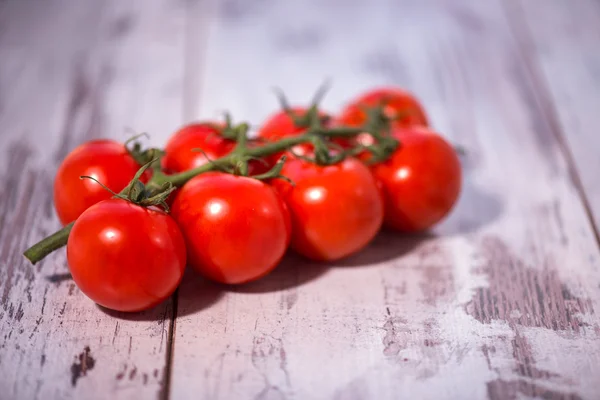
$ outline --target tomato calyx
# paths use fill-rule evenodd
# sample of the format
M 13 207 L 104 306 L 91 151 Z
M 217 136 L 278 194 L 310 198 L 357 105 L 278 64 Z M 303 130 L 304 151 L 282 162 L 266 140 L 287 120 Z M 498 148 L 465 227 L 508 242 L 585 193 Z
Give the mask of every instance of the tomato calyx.
M 246 136 L 250 128 L 249 124 L 245 122 L 234 124 L 231 115 L 227 111 L 224 115 L 225 123 L 223 127 L 217 127 L 220 131 L 222 137 L 229 140 L 238 141 L 241 135 Z
M 289 117 L 293 122 L 295 127 L 299 128 L 314 129 L 322 128 L 328 124 L 331 119 L 329 115 L 321 113 L 319 110 L 319 106 L 323 98 L 331 86 L 329 81 L 326 81 L 318 87 L 308 108 L 303 112 L 296 112 L 291 106 L 282 90 L 279 88 L 275 88 L 274 91 L 281 108 Z
M 387 124 L 391 128 L 394 123 L 409 119 L 417 114 L 411 109 L 407 109 L 397 110 L 389 104 L 394 100 L 391 96 L 384 96 L 373 106 L 359 105 L 358 108 L 367 115 L 367 121 L 370 115 L 373 112 L 379 115 L 379 118 L 382 123 Z
M 144 149 L 141 142 L 138 139 L 142 137 L 149 139 L 150 138 L 149 134 L 145 132 L 141 132 L 132 136 L 124 142 L 124 146 L 128 154 L 141 166 L 145 165 L 155 159 L 164 155 L 164 151 L 158 148 L 154 148 Z
M 134 204 L 145 207 L 157 206 L 162 208 L 165 212 L 169 213 L 169 207 L 166 201 L 170 194 L 177 189 L 171 182 L 166 182 L 157 188 L 147 188 L 140 178 L 148 168 L 157 162 L 159 157 L 145 164 L 139 169 L 134 177 L 127 186 L 120 193 L 116 193 L 92 176 L 81 176 L 80 179 L 91 179 L 100 185 L 106 190 L 113 194 L 113 198 L 119 198 Z
M 344 127 L 334 128 L 326 128 L 319 126 L 308 130 L 307 132 L 310 136 L 310 142 L 314 149 L 311 156 L 295 153 L 293 149 L 289 150 L 295 157 L 311 163 L 324 166 L 338 164 L 348 157 L 352 157 L 368 153 L 368 157 L 364 157 L 369 164 L 374 164 L 387 160 L 396 150 L 400 144 L 398 140 L 390 134 L 392 127 L 390 118 L 387 116 L 383 107 L 377 106 L 364 111 L 367 116 L 367 120 L 363 127 L 363 135 L 368 136 L 368 143 L 363 143 L 357 139 L 352 147 L 344 148 L 330 139 L 336 135 L 338 128 L 341 132 L 345 129 Z
M 233 124 L 230 115 L 226 112 L 225 117 L 226 122 L 225 127 L 221 129 L 221 135 L 225 138 L 236 142 L 235 146 L 231 152 L 224 158 L 216 160 L 211 159 L 202 148 L 193 148 L 192 152 L 199 152 L 204 155 L 208 163 L 216 170 L 234 175 L 249 176 L 249 162 L 253 160 L 267 164 L 262 158 L 249 155 L 247 151 L 249 142 L 248 133 L 250 127 L 248 123 Z
M 219 160 L 211 160 L 203 149 L 197 148 L 191 151 L 202 152 L 212 167 L 218 171 L 235 175 L 248 177 L 250 174 L 249 161 L 257 161 L 269 165 L 261 156 L 255 156 L 249 153 L 251 139 L 248 138 L 249 124 L 243 123 L 232 125 L 230 114 L 225 114 L 226 126 L 222 131 L 222 135 L 231 140 L 235 141 L 236 145 L 230 154 L 224 158 Z M 290 180 L 280 174 L 286 158 L 284 155 L 271 169 L 261 174 L 251 175 L 253 179 L 261 180 L 281 179 Z
M 318 133 L 314 133 L 310 141 L 313 147 L 312 155 L 300 154 L 291 149 L 289 151 L 294 157 L 310 163 L 323 166 L 332 165 L 339 163 L 349 156 L 353 156 L 357 152 L 357 148 L 349 149 L 345 149 Z
M 364 128 L 368 134 L 370 143 L 359 143 L 355 148 L 358 154 L 365 151 L 369 153 L 369 157 L 365 160 L 369 164 L 374 164 L 382 162 L 386 160 L 401 146 L 401 142 L 391 134 L 394 119 L 389 116 L 384 103 L 374 107 L 364 107 L 363 110 L 366 114 L 367 118 Z
M 286 176 L 281 173 L 287 158 L 284 154 L 279 161 L 268 171 L 262 174 L 252 176 L 252 178 L 263 181 L 277 179 L 281 179 L 286 181 L 295 187 L 295 182 Z

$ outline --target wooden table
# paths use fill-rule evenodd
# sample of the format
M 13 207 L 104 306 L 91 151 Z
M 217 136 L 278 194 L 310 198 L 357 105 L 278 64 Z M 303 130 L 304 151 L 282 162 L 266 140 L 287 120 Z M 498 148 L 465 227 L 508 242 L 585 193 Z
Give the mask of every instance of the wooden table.
M 301 1 L 247 0 L 29 1 L 3 0 L 0 9 L 0 399 L 26 399 L 599 399 L 600 393 L 600 261 L 598 226 L 600 219 L 600 131 L 600 2 L 593 0 L 319 0 Z M 52 178 L 61 159 L 78 144 L 94 137 L 128 138 L 127 127 L 152 134 L 151 143 L 159 146 L 183 122 L 219 116 L 224 109 L 257 125 L 278 106 L 270 89 L 279 85 L 295 103 L 304 103 L 327 76 L 335 83 L 323 106 L 334 112 L 350 97 L 373 85 L 392 84 L 407 87 L 423 99 L 436 129 L 466 149 L 464 192 L 452 216 L 428 235 L 411 237 L 383 234 L 362 254 L 326 267 L 291 256 L 273 274 L 259 282 L 240 288 L 222 288 L 189 275 L 173 299 L 150 311 L 134 315 L 104 312 L 81 294 L 69 276 L 63 250 L 33 268 L 21 255 L 24 248 L 60 227 L 52 207 Z

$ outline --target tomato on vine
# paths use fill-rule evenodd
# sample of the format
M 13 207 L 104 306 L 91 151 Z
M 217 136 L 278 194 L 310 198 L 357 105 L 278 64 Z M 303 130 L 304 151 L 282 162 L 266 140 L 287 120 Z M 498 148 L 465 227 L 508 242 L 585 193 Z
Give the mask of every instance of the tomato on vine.
M 461 170 L 460 161 L 454 148 L 439 135 L 426 128 L 413 127 L 405 129 L 397 129 L 392 132 L 393 136 L 400 140 L 401 145 L 388 160 L 373 166 L 372 172 L 381 185 L 385 206 L 385 225 L 396 230 L 407 232 L 414 232 L 426 230 L 444 218 L 451 210 L 459 197 L 461 186 Z
M 210 279 L 221 283 L 238 284 L 255 280 L 267 274 L 276 267 L 283 256 L 289 244 L 291 231 L 289 215 L 286 207 L 273 188 L 257 179 L 218 172 L 211 172 L 194 177 L 182 187 L 173 204 L 172 214 L 181 228 L 187 244 L 188 263 L 199 272 Z
M 229 139 L 222 136 L 223 125 L 215 123 L 194 123 L 185 126 L 174 133 L 168 141 L 165 147 L 165 154 L 162 160 L 162 164 L 163 168 L 171 173 L 176 173 L 186 171 L 207 163 L 212 160 L 222 157 L 230 153 L 235 146 L 235 140 Z M 196 149 L 201 149 L 202 151 L 192 151 Z
M 287 109 L 277 112 L 266 120 L 257 133 L 257 137 L 269 142 L 273 142 L 283 138 L 297 136 L 303 134 L 309 127 L 311 122 L 311 118 L 318 118 L 323 126 L 327 127 L 330 123 L 330 116 L 326 113 L 315 108 L 297 107 Z M 304 155 L 312 152 L 312 145 L 308 143 L 304 143 L 294 146 L 291 150 L 296 154 Z
M 233 126 L 229 123 L 195 123 L 184 126 L 173 134 L 167 143 L 161 166 L 169 173 L 177 173 L 189 170 L 230 154 L 236 146 L 236 129 L 245 129 L 238 126 Z M 262 159 L 249 161 L 249 174 L 254 175 L 264 173 L 272 167 L 277 160 L 269 156 Z M 247 146 L 252 147 L 258 144 L 250 141 Z
M 411 93 L 399 88 L 386 87 L 371 90 L 359 96 L 348 104 L 342 111 L 335 121 L 336 125 L 359 127 L 364 126 L 367 122 L 368 118 L 367 109 L 375 107 L 382 107 L 383 114 L 392 122 L 392 127 L 397 128 L 415 126 L 428 126 L 428 120 L 424 108 L 416 98 Z
M 287 161 L 280 173 L 293 181 L 294 185 L 282 180 L 277 180 L 273 183 L 288 205 L 292 221 L 292 248 L 301 255 L 314 260 L 331 261 L 343 258 L 359 251 L 369 243 L 380 229 L 383 219 L 383 202 L 375 180 L 368 167 L 355 158 L 347 158 L 338 164 L 322 166 L 297 158 Z
M 82 213 L 73 226 L 67 242 L 67 256 L 69 268 L 75 282 L 82 292 L 98 304 L 117 311 L 139 311 L 153 307 L 167 298 L 174 292 L 182 278 L 186 262 L 185 241 L 173 218 L 155 207 L 145 208 L 120 198 L 114 198 L 95 204 Z
M 81 180 L 79 176 L 86 175 L 91 176 L 100 181 L 114 192 L 119 192 L 128 185 L 140 167 L 123 144 L 112 140 L 105 139 L 89 141 L 77 147 L 63 160 L 58 169 L 54 182 L 54 205 L 60 221 L 65 225 L 77 219 L 87 208 L 99 202 L 110 198 L 111 194 L 96 182 L 89 180 Z M 147 180 L 150 173 L 145 173 L 143 180 Z

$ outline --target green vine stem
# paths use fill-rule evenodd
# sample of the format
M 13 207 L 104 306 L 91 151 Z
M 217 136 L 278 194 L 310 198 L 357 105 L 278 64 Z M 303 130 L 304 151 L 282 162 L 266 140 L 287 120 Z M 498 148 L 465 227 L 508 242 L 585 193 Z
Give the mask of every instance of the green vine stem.
M 312 143 L 325 137 L 353 137 L 366 130 L 359 128 L 326 128 L 319 126 L 313 126 L 301 135 L 283 138 L 277 141 L 258 146 L 246 147 L 244 138 L 234 151 L 228 155 L 211 161 L 211 162 L 187 171 L 172 175 L 166 175 L 160 171 L 160 157 L 152 163 L 153 175 L 145 187 L 147 193 L 159 193 L 168 185 L 175 187 L 180 187 L 197 175 L 218 169 L 222 165 L 245 163 L 247 168 L 247 160 L 254 158 L 259 158 L 283 152 L 299 144 Z M 24 252 L 24 256 L 34 265 L 54 251 L 66 245 L 73 222 L 48 237 L 35 244 Z M 153 157 L 158 153 L 163 153 L 158 149 L 150 149 L 148 155 Z M 120 194 L 129 188 L 128 185 Z M 240 129 L 247 129 L 246 125 Z
M 33 264 L 38 262 L 54 251 L 66 245 L 70 233 L 75 222 L 71 222 L 60 230 L 45 238 L 28 249 L 24 252 L 24 256 Z

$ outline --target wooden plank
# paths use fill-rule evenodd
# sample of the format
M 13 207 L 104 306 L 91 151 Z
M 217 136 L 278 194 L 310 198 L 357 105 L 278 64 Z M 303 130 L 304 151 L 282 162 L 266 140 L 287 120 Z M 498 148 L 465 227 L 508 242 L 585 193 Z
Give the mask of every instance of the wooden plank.
M 362 254 L 331 266 L 317 265 L 292 256 L 266 279 L 246 287 L 227 289 L 198 280 L 187 280 L 179 291 L 173 355 L 171 397 L 179 399 L 394 399 L 401 398 L 440 399 L 595 398 L 600 388 L 596 368 L 600 361 L 598 249 L 590 222 L 569 174 L 569 166 L 541 106 L 541 99 L 499 1 L 456 0 L 346 2 L 314 0 L 303 2 L 219 2 L 215 8 L 216 24 L 212 27 L 202 90 L 196 116 L 211 117 L 224 108 L 257 124 L 277 106 L 268 88 L 280 85 L 296 103 L 309 99 L 314 88 L 327 76 L 333 77 L 335 86 L 323 105 L 335 111 L 345 99 L 375 84 L 393 84 L 410 88 L 422 97 L 437 128 L 467 149 L 464 193 L 454 214 L 430 236 L 408 238 L 384 233 Z
M 165 368 L 172 309 L 170 301 L 148 312 L 132 316 L 104 311 L 84 296 L 69 278 L 64 251 L 54 254 L 34 268 L 20 255 L 25 248 L 59 227 L 52 206 L 52 179 L 59 162 L 76 145 L 92 137 L 127 138 L 126 126 L 152 133 L 155 144 L 159 144 L 182 119 L 185 5 L 162 0 L 123 2 L 117 0 L 106 2 L 75 2 L 59 1 L 37 2 L 1 2 L 0 7 L 0 171 L 2 186 L 0 201 L 0 394 L 1 399 L 133 399 L 158 397 L 166 386 Z
M 512 19 L 522 27 L 517 32 L 525 55 L 534 68 L 538 68 L 540 77 L 538 84 L 547 94 L 547 109 L 549 113 L 557 115 L 554 119 L 557 129 L 563 134 L 565 145 L 572 153 L 573 160 L 578 169 L 596 227 L 600 227 L 600 182 L 596 173 L 600 168 L 600 159 L 596 152 L 600 145 L 600 139 L 597 134 L 597 113 L 600 108 L 600 54 L 597 50 L 600 39 L 600 8 L 598 2 L 593 0 L 580 0 L 569 2 L 553 1 L 549 2 L 537 0 L 531 1 L 519 1 L 506 2 Z

